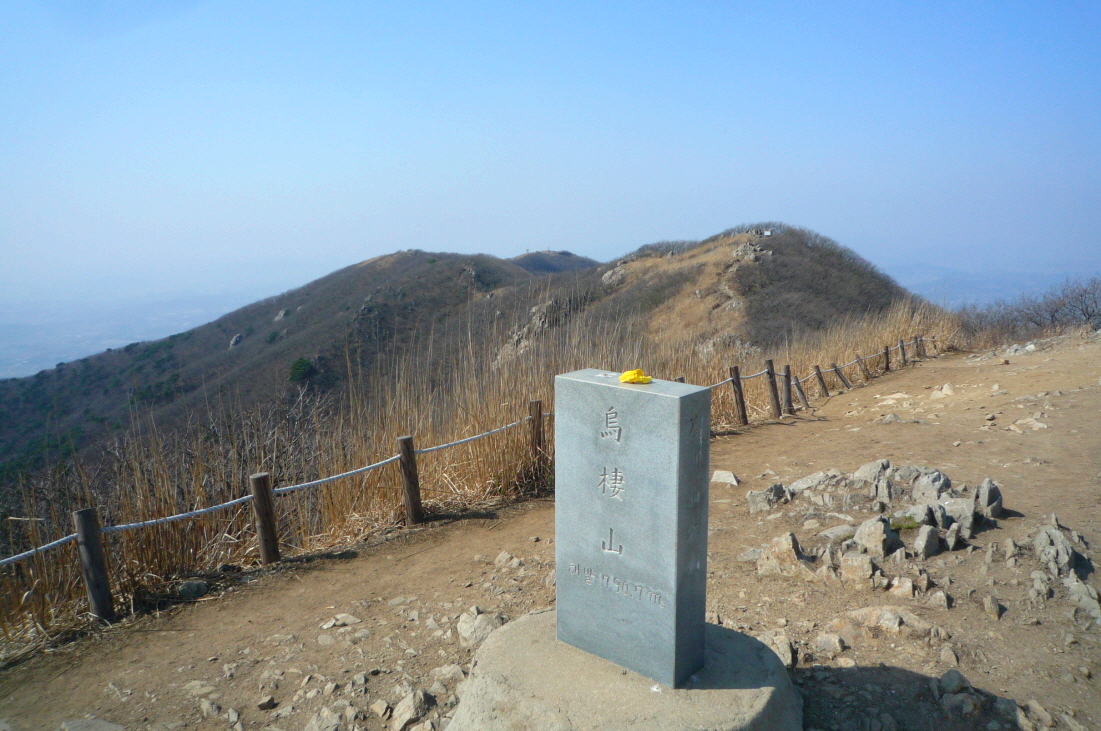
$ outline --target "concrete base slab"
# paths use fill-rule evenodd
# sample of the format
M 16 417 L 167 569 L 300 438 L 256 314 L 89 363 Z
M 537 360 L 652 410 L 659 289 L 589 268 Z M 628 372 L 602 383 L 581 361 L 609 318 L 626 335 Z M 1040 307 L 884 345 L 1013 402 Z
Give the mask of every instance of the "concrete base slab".
M 706 665 L 680 689 L 670 689 L 600 658 L 556 640 L 556 613 L 552 610 L 522 617 L 494 631 L 477 651 L 470 677 L 459 686 L 461 700 L 448 731 L 570 731 L 586 729 L 643 729 L 719 731 L 802 731 L 802 700 L 775 653 L 764 644 L 736 631 L 710 624 L 706 626 Z

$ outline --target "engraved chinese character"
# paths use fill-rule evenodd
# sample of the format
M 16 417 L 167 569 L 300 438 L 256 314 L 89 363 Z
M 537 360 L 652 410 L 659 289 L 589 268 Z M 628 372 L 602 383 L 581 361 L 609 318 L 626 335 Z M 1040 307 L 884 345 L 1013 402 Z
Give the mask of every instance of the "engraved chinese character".
M 607 541 L 602 541 L 601 543 L 603 551 L 609 553 L 615 553 L 622 556 L 623 551 L 623 547 L 621 543 L 617 548 L 613 548 L 614 544 L 614 531 L 610 527 L 609 532 L 609 537 Z
M 605 415 L 605 429 L 600 432 L 601 438 L 614 437 L 617 444 L 621 439 L 622 429 L 618 421 L 618 414 L 613 407 L 609 407 Z
M 625 491 L 624 482 L 624 473 L 615 467 L 610 473 L 605 466 L 599 476 L 600 480 L 598 486 L 601 487 L 602 494 L 622 501 L 621 493 Z

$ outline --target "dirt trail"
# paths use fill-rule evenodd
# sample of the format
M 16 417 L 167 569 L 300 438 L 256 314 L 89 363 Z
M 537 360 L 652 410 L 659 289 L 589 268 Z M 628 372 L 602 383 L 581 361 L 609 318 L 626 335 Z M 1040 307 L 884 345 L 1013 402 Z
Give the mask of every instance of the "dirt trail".
M 1000 557 L 986 564 L 985 547 L 1012 537 L 1021 544 L 1052 511 L 1091 546 L 1101 539 L 1101 342 L 1068 336 L 1049 349 L 1008 359 L 949 356 L 930 361 L 818 404 L 813 413 L 712 441 L 712 469 L 730 469 L 744 481 L 739 488 L 712 483 L 708 618 L 754 635 L 778 629 L 791 641 L 797 663 L 794 676 L 806 699 L 807 729 L 1011 728 L 987 708 L 976 716 L 954 719 L 939 710 L 928 682 L 948 669 L 946 646 L 976 689 L 1022 702 L 1035 698 L 1053 715 L 1075 713 L 1070 722 L 1101 730 L 1099 627 L 1073 612 L 1060 586 L 1047 601 L 1029 601 L 1030 573 L 1040 566 L 1027 551 L 1015 568 Z M 437 704 L 427 717 L 439 725 L 456 702 L 454 679 L 432 677 L 433 668 L 470 662 L 471 651 L 458 643 L 457 620 L 470 605 L 509 618 L 553 603 L 554 589 L 544 581 L 553 567 L 554 503 L 537 500 L 487 516 L 435 524 L 372 547 L 356 547 L 354 557 L 291 562 L 273 571 L 227 575 L 213 594 L 190 605 L 132 621 L 0 673 L 0 730 L 57 729 L 63 721 L 91 715 L 133 729 L 227 729 L 232 708 L 244 729 L 302 730 L 323 706 L 346 719 L 339 728 L 391 728 L 366 709 L 379 698 L 394 704 L 413 687 L 432 692 Z M 973 538 L 973 548 L 895 567 L 876 561 L 889 576 L 922 570 L 956 600 L 951 610 L 931 610 L 923 596 L 906 599 L 790 578 L 757 576 L 756 565 L 736 558 L 791 530 L 807 551 L 823 541 L 815 533 L 841 520 L 801 498 L 767 513 L 748 514 L 744 493 L 834 467 L 849 473 L 868 461 L 879 460 L 940 468 L 958 484 L 976 485 L 987 476 L 1001 483 L 1009 516 Z M 934 637 L 866 631 L 844 652 L 816 649 L 815 637 L 848 610 L 877 605 L 904 605 L 939 628 Z M 984 613 L 980 599 L 994 593 L 1006 610 L 998 621 Z M 360 623 L 320 629 L 339 612 L 354 615 Z M 934 400 L 933 388 L 952 382 L 956 394 Z M 510 567 L 493 564 L 503 550 L 521 560 Z M 894 412 L 903 423 L 874 424 L 876 418 Z M 279 704 L 261 711 L 256 702 L 268 694 Z M 873 513 L 849 510 L 857 525 Z

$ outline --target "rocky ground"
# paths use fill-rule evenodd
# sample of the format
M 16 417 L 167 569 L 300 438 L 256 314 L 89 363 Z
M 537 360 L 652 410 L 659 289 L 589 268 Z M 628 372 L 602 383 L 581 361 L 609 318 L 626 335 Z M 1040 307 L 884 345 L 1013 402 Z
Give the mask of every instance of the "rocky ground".
M 787 663 L 804 698 L 807 729 L 1101 729 L 1101 647 L 1093 545 L 1100 539 L 1101 467 L 1101 341 L 1069 336 L 1006 353 L 942 357 L 819 403 L 812 413 L 713 440 L 710 549 L 708 618 L 765 640 Z M 143 616 L 0 673 L 0 730 L 65 729 L 359 729 L 443 728 L 459 700 L 459 686 L 478 642 L 499 623 L 554 603 L 553 501 L 533 501 L 505 510 L 392 534 L 344 553 L 285 562 L 277 568 L 204 577 L 209 593 L 157 615 Z

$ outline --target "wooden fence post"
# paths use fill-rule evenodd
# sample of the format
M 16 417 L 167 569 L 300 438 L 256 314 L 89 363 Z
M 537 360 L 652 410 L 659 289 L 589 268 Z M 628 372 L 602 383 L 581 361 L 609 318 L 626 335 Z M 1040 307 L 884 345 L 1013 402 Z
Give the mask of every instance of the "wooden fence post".
M 90 613 L 105 623 L 115 618 L 106 561 L 98 515 L 93 507 L 72 512 L 72 516 L 76 534 L 82 574 L 86 587 Z
M 818 365 L 814 365 L 813 370 L 817 380 L 822 396 L 829 397 L 830 393 L 828 389 L 824 378 L 820 368 Z
M 796 378 L 792 381 L 797 395 L 804 409 L 809 410 L 810 408 L 809 401 L 799 380 Z
M 533 463 L 540 467 L 544 460 L 544 436 L 542 402 L 541 400 L 529 400 L 530 440 L 530 447 Z
M 926 351 L 924 345 L 924 339 L 922 334 L 918 333 L 915 337 L 915 345 L 917 356 L 922 359 L 927 357 Z
M 405 524 L 409 526 L 421 523 L 424 517 L 420 491 L 419 480 L 414 445 L 412 436 L 404 436 L 397 439 L 399 448 L 401 474 L 402 478 L 405 515 Z
M 847 390 L 852 390 L 852 385 L 841 370 L 839 366 L 835 362 L 831 363 L 833 372 L 834 372 Z
M 900 353 L 900 358 L 902 366 L 905 367 L 908 365 L 908 361 L 906 352 L 905 347 L 905 342 L 901 337 L 898 342 L 898 346 Z
M 270 474 L 263 472 L 251 475 L 249 479 L 251 491 L 253 496 L 253 507 L 260 554 L 262 564 L 266 565 L 279 562 L 280 556 L 277 527 L 271 483 Z
M 883 352 L 884 364 L 884 372 L 890 372 L 890 352 L 888 346 L 884 346 Z
M 781 407 L 776 379 L 776 373 L 773 361 L 770 359 L 766 361 L 766 376 L 768 385 L 770 400 L 771 411 L 773 418 L 780 419 L 782 415 Z
M 782 395 L 783 401 L 782 405 L 784 414 L 790 415 L 794 415 L 795 411 L 792 401 L 792 371 L 790 365 L 785 365 L 783 371 L 783 393 Z
M 859 354 L 856 354 L 856 360 L 862 372 L 865 382 L 870 382 L 871 378 L 871 375 L 867 366 L 864 361 Z
M 734 394 L 737 420 L 740 425 L 748 425 L 748 416 L 744 398 L 743 388 L 740 374 L 740 370 L 738 366 L 731 366 L 729 370 L 731 378 L 731 382 Z

